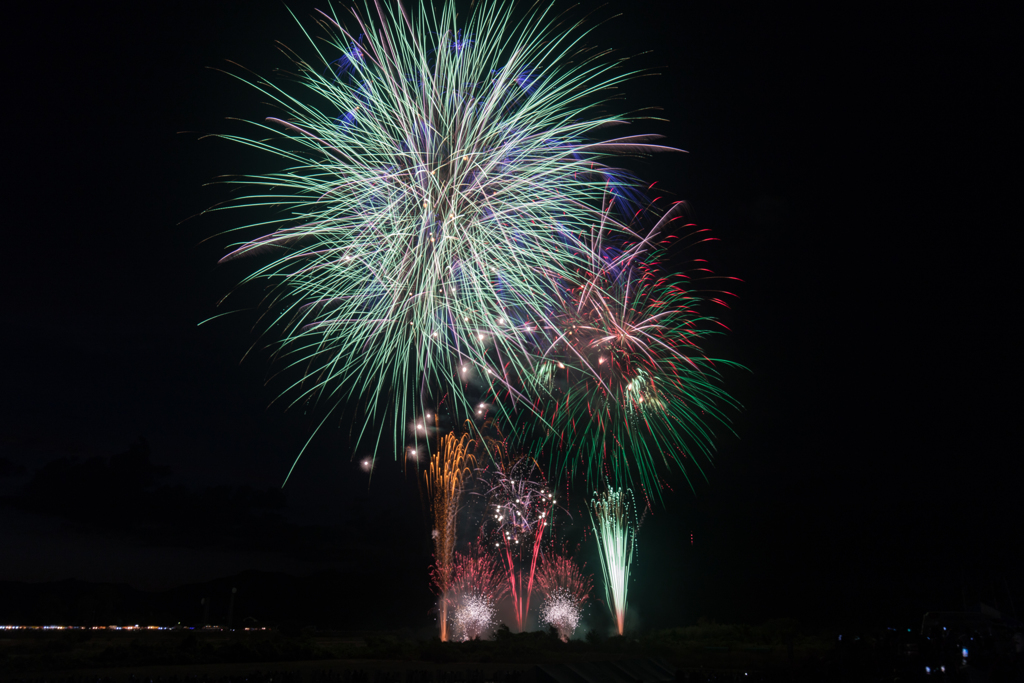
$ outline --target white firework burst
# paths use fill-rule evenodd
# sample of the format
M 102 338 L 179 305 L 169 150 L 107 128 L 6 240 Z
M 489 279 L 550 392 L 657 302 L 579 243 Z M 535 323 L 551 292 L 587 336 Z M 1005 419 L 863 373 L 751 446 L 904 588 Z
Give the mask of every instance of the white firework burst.
M 556 588 L 548 594 L 541 606 L 540 613 L 541 623 L 549 624 L 556 629 L 560 638 L 567 642 L 572 636 L 579 622 L 582 612 L 582 602 L 572 591 L 566 588 Z
M 496 608 L 493 599 L 480 594 L 461 595 L 456 601 L 453 618 L 454 632 L 454 640 L 461 641 L 467 641 L 479 638 L 485 638 L 493 632 L 497 626 L 496 617 Z

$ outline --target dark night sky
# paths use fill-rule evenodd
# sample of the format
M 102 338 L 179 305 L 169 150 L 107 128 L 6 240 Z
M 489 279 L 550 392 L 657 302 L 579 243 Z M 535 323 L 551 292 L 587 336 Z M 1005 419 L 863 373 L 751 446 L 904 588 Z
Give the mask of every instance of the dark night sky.
M 1020 128 L 1011 128 L 1012 21 L 932 4 L 898 14 L 850 3 L 845 9 L 728 6 L 724 3 L 610 3 L 594 16 L 624 14 L 598 29 L 593 42 L 620 50 L 659 75 L 626 86 L 629 106 L 661 105 L 669 122 L 649 126 L 689 153 L 655 160 L 637 170 L 691 203 L 697 223 L 722 240 L 704 254 L 719 273 L 740 277 L 728 351 L 754 372 L 732 378 L 745 410 L 735 418 L 739 438 L 725 438 L 709 483 L 690 494 L 684 483 L 643 525 L 633 602 L 645 625 L 675 625 L 706 615 L 725 621 L 792 615 L 807 621 L 912 620 L 929 608 L 959 608 L 965 599 L 1007 604 L 1003 580 L 1024 609 L 1020 508 L 1014 493 L 1023 473 L 1014 428 L 1019 406 L 1011 292 L 1009 196 L 1019 188 Z M 402 580 L 421 581 L 429 529 L 415 488 L 393 464 L 383 463 L 369 489 L 340 434 L 316 440 L 280 499 L 264 491 L 277 489 L 317 417 L 272 406 L 265 356 L 238 363 L 255 338 L 244 315 L 199 327 L 242 271 L 215 267 L 227 240 L 202 241 L 233 224 L 230 215 L 184 220 L 227 197 L 223 187 L 204 187 L 216 174 L 249 170 L 260 159 L 200 134 L 240 130 L 224 117 L 259 118 L 271 113 L 257 94 L 215 70 L 231 59 L 263 75 L 284 64 L 272 41 L 307 46 L 282 4 L 270 2 L 112 4 L 95 9 L 84 3 L 55 14 L 41 3 L 7 26 L 8 160 L 2 264 L 4 372 L 0 471 L 0 580 L 43 581 L 76 578 L 160 589 L 254 569 L 305 574 L 333 566 L 372 573 L 396 560 L 409 570 Z M 129 472 L 87 459 L 124 453 L 142 437 L 150 445 L 153 470 Z M 44 464 L 76 457 L 70 482 L 40 475 Z M 300 19 L 318 4 L 311 1 L 291 4 Z

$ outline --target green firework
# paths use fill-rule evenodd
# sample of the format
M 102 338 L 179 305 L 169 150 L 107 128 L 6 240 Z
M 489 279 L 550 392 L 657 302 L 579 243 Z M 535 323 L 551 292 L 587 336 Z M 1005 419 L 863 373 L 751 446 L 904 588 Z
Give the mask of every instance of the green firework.
M 252 256 L 257 263 L 244 282 L 261 283 L 269 289 L 267 318 L 281 364 L 296 369 L 300 377 L 282 391 L 296 402 L 323 400 L 332 408 L 356 396 L 367 407 L 366 431 L 390 414 L 396 436 L 431 394 L 447 393 L 459 402 L 468 376 L 478 373 L 519 400 L 535 372 L 534 333 L 557 324 L 551 317 L 566 287 L 584 287 L 597 258 L 588 248 L 594 229 L 636 238 L 628 227 L 601 211 L 610 183 L 622 186 L 624 174 L 604 165 L 609 154 L 644 154 L 667 149 L 650 143 L 657 135 L 602 140 L 597 130 L 626 120 L 602 114 L 618 85 L 630 75 L 606 54 L 585 50 L 580 27 L 559 25 L 549 8 L 539 6 L 517 21 L 510 8 L 482 2 L 462 22 L 450 0 L 435 11 L 428 6 L 410 14 L 398 4 L 370 5 L 343 20 L 323 13 L 318 21 L 327 41 L 315 44 L 316 59 L 307 61 L 292 53 L 298 87 L 250 81 L 280 111 L 256 126 L 255 136 L 223 136 L 273 156 L 282 164 L 279 172 L 230 178 L 245 194 L 231 206 L 263 210 L 263 220 L 237 229 L 242 238 L 222 261 Z
M 619 636 L 624 633 L 625 617 L 627 606 L 628 582 L 634 553 L 637 524 L 635 507 L 632 494 L 628 489 L 612 489 L 602 494 L 596 493 L 591 503 L 590 516 L 598 546 L 607 603 L 617 626 Z
M 728 411 L 738 406 L 724 389 L 720 367 L 740 367 L 735 363 L 706 355 L 707 341 L 725 330 L 708 309 L 717 302 L 716 293 L 699 291 L 691 275 L 666 273 L 654 263 L 658 254 L 645 254 L 643 243 L 607 257 L 585 284 L 565 290 L 540 361 L 535 364 L 535 381 L 546 388 L 534 405 L 539 422 L 531 415 L 520 422 L 534 449 L 548 457 L 552 476 L 581 476 L 589 482 L 608 480 L 615 486 L 641 486 L 648 496 L 660 497 L 660 477 L 673 471 L 681 471 L 693 487 L 692 476 L 702 475 L 715 450 L 716 428 L 728 428 Z M 594 253 L 610 253 L 598 244 Z

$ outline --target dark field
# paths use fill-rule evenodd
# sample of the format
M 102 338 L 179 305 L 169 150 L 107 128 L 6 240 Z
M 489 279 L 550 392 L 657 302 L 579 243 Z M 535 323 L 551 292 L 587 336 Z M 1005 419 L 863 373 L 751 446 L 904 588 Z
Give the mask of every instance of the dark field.
M 418 640 L 402 633 L 299 632 L 286 635 L 279 631 L 207 631 L 115 632 L 111 631 L 9 632 L 0 637 L 0 666 L 6 674 L 28 680 L 62 678 L 74 672 L 89 673 L 90 678 L 126 679 L 129 674 L 165 677 L 274 669 L 299 671 L 372 669 L 402 672 L 404 681 L 408 671 L 477 670 L 489 681 L 500 671 L 526 669 L 542 664 L 660 657 L 673 668 L 758 671 L 797 665 L 822 659 L 834 649 L 829 635 L 794 635 L 792 653 L 786 643 L 793 628 L 786 622 L 756 627 L 712 625 L 652 632 L 638 639 L 616 637 L 605 639 L 596 637 L 564 643 L 546 632 L 516 634 L 501 631 L 495 640 L 443 644 L 437 640 Z
M 710 624 L 649 632 L 636 638 L 602 638 L 592 633 L 585 639 L 564 643 L 546 632 L 515 634 L 500 630 L 495 640 L 444 644 L 435 639 L 417 639 L 407 632 L 252 631 L 21 631 L 0 635 L 0 679 L 7 681 L 44 681 L 70 683 L 124 682 L 181 683 L 318 683 L 661 683 L 648 677 L 622 672 L 653 661 L 667 680 L 682 681 L 905 681 L 916 680 L 969 681 L 1020 681 L 1020 658 L 976 660 L 971 668 L 952 663 L 947 672 L 925 675 L 925 664 L 934 664 L 918 636 L 889 629 L 861 636 L 803 629 L 787 619 L 756 626 Z

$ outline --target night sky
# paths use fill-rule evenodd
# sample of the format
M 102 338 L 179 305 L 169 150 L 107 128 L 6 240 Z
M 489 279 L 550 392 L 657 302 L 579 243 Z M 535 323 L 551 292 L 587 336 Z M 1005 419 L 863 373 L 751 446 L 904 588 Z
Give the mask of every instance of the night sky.
M 683 625 L 700 617 L 751 622 L 788 615 L 809 623 L 916 623 L 927 609 L 955 609 L 980 601 L 1024 614 L 1020 482 L 1018 347 L 1009 234 L 1021 225 L 1011 199 L 1020 193 L 1021 136 L 1007 70 L 1016 36 L 1009 18 L 932 5 L 898 14 L 857 4 L 798 8 L 763 2 L 755 9 L 716 3 L 613 2 L 595 11 L 594 44 L 613 48 L 653 74 L 625 86 L 628 107 L 660 106 L 667 121 L 645 127 L 690 153 L 633 164 L 637 173 L 691 204 L 694 220 L 721 240 L 701 251 L 717 272 L 739 278 L 724 352 L 752 370 L 730 375 L 731 389 L 744 405 L 708 476 L 692 493 L 681 477 L 641 527 L 632 601 L 641 626 Z M 386 580 L 427 587 L 430 527 L 415 482 L 384 454 L 371 483 L 338 426 L 314 441 L 282 493 L 283 477 L 322 413 L 270 404 L 279 392 L 260 349 L 240 362 L 257 337 L 250 312 L 201 325 L 250 264 L 217 267 L 235 219 L 230 213 L 192 217 L 230 195 L 210 180 L 220 174 L 263 169 L 267 160 L 206 134 L 245 130 L 228 117 L 258 119 L 274 113 L 257 93 L 215 69 L 268 75 L 288 62 L 273 46 L 276 39 L 308 55 L 308 45 L 282 3 L 113 3 L 53 10 L 39 2 L 7 26 L 7 173 L 2 263 L 4 378 L 0 401 L 0 581 L 89 580 L 160 590 L 252 570 L 307 575 L 330 568 L 362 574 L 387 601 Z M 289 5 L 302 20 L 323 3 L 302 1 Z

